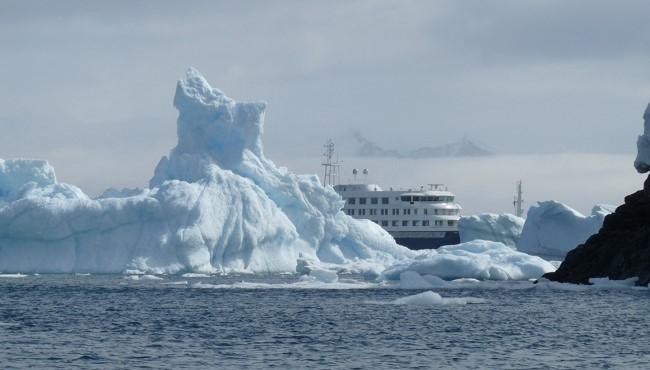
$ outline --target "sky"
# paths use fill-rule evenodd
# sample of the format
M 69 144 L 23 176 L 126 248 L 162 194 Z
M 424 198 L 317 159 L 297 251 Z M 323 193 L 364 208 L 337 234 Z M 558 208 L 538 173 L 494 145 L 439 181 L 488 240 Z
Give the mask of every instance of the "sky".
M 471 195 L 484 191 L 476 176 L 493 168 L 494 190 L 511 197 L 512 189 L 500 189 L 529 173 L 530 186 L 553 190 L 538 193 L 535 200 L 558 198 L 568 185 L 529 172 L 536 167 L 563 168 L 564 162 L 576 164 L 576 170 L 565 172 L 573 191 L 566 194 L 566 200 L 586 212 L 589 204 L 621 201 L 620 191 L 640 188 L 643 179 L 632 170 L 636 137 L 642 130 L 641 116 L 650 98 L 650 1 L 381 1 L 103 1 L 1 1 L 0 6 L 0 158 L 47 158 L 55 167 L 60 180 L 78 185 L 93 195 L 108 187 L 144 186 L 161 156 L 174 146 L 176 111 L 171 104 L 176 82 L 190 65 L 199 69 L 213 85 L 240 101 L 266 101 L 268 105 L 264 138 L 266 155 L 280 164 L 305 172 L 320 172 L 318 156 L 327 137 L 348 147 L 354 130 L 383 147 L 399 149 L 445 144 L 466 135 L 489 146 L 500 155 L 479 165 L 472 161 L 408 162 L 411 173 L 425 173 L 435 167 L 436 182 L 445 182 L 446 172 Z M 411 181 L 391 174 L 375 162 L 375 182 L 396 183 Z M 621 186 L 594 180 L 593 173 L 605 172 L 613 162 Z M 503 210 L 510 202 L 498 201 L 465 206 L 472 211 Z M 362 161 L 345 152 L 347 166 Z M 585 195 L 584 187 L 595 187 L 603 191 Z

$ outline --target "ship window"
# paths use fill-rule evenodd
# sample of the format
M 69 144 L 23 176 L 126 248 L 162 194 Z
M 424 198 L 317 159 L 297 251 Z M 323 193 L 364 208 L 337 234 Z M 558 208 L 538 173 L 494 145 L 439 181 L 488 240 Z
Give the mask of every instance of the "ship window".
M 370 209 L 369 212 L 370 215 L 376 215 L 376 211 L 378 210 L 375 209 Z
M 420 201 L 420 196 L 413 196 L 413 201 Z
M 411 197 L 409 196 L 401 196 L 401 200 L 405 202 L 409 202 L 411 201 Z
M 383 197 L 382 200 L 382 204 L 389 204 L 389 198 L 387 197 Z
M 353 209 L 349 209 L 348 212 L 349 215 L 353 215 L 355 214 L 355 210 Z
M 429 220 L 423 220 L 422 222 L 422 226 L 429 226 Z
M 455 225 L 455 221 L 451 220 L 448 221 L 448 226 L 453 226 Z
M 436 196 L 437 197 L 431 197 L 433 198 L 432 200 L 436 202 L 441 201 L 441 198 Z
M 366 198 L 359 198 L 359 204 L 366 204 Z
M 441 220 L 436 220 L 435 222 L 435 226 L 443 226 L 443 221 Z
M 428 209 L 425 208 L 423 211 L 424 215 L 427 215 L 428 213 Z
M 404 209 L 403 212 L 404 215 L 410 215 L 410 209 Z
M 434 213 L 436 216 L 439 212 L 439 210 L 437 209 L 436 210 L 435 208 Z
M 417 220 L 413 220 L 412 222 L 412 226 L 419 226 L 419 221 Z
M 381 215 L 388 215 L 388 209 L 382 209 L 381 211 Z
M 425 200 L 430 202 L 434 200 L 434 197 L 432 196 L 428 196 L 425 198 L 427 199 Z
M 381 223 L 381 225 L 385 227 L 388 226 L 388 221 L 386 220 L 382 220 Z
M 377 197 L 373 197 L 369 199 L 371 199 L 371 204 L 378 204 L 378 199 Z
M 377 224 L 379 224 L 378 220 L 373 220 L 371 221 Z
M 395 227 L 399 226 L 398 225 L 398 221 L 394 220 L 392 222 L 391 220 L 391 225 Z
M 353 198 L 348 198 L 347 200 L 348 204 L 352 205 L 355 204 L 356 204 L 356 198 L 352 197 Z
M 392 215 L 399 215 L 399 209 L 392 209 Z
M 404 220 L 403 222 L 402 220 L 402 226 L 408 226 L 408 221 Z
M 359 215 L 364 215 L 366 214 L 366 210 L 364 209 L 360 209 L 359 211 Z

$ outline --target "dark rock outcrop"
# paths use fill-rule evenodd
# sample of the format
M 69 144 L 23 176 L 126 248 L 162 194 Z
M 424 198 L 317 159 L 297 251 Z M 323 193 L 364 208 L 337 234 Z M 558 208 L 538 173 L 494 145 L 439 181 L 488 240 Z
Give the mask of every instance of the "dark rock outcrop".
M 544 274 L 544 277 L 553 281 L 588 284 L 590 278 L 599 277 L 607 277 L 615 280 L 639 277 L 637 284 L 646 286 L 650 281 L 650 177 L 644 182 L 644 189 L 627 196 L 624 204 L 617 208 L 615 212 L 606 217 L 602 227 L 598 233 L 592 236 L 584 243 L 568 253 L 564 261 L 556 272 Z

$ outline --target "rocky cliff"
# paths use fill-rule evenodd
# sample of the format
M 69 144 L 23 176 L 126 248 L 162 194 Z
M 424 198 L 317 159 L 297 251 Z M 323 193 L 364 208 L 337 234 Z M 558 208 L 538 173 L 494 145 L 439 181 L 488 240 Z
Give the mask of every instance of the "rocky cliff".
M 557 271 L 544 275 L 544 277 L 554 281 L 587 284 L 592 277 L 608 277 L 612 279 L 624 279 L 638 276 L 638 285 L 648 285 L 650 281 L 650 177 L 645 181 L 644 189 L 627 196 L 624 204 L 617 208 L 615 212 L 606 217 L 602 227 L 598 233 L 592 236 L 583 244 L 568 253 L 564 261 Z

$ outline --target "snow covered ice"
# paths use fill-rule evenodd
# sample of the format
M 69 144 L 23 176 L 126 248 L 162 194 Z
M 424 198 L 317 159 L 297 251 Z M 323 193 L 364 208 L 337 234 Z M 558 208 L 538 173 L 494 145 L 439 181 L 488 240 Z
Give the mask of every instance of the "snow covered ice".
M 459 230 L 461 242 L 467 242 L 475 240 L 485 240 L 499 242 L 515 248 L 521 235 L 525 220 L 512 214 L 494 214 L 488 213 L 486 214 L 475 215 L 462 217 L 459 221 Z
M 174 103 L 179 112 L 178 125 L 178 144 L 167 157 L 161 159 L 150 182 L 150 188 L 135 193 L 111 192 L 116 197 L 101 197 L 93 201 L 76 187 L 57 182 L 52 168 L 44 161 L 15 160 L 2 162 L 0 177 L 0 193 L 3 205 L 0 211 L 0 271 L 79 272 L 119 272 L 129 269 L 159 273 L 233 271 L 265 272 L 294 271 L 299 257 L 340 264 L 357 259 L 368 259 L 382 266 L 410 257 L 413 253 L 397 245 L 387 232 L 368 221 L 357 221 L 341 213 L 342 200 L 331 188 L 321 186 L 317 176 L 298 176 L 276 166 L 264 157 L 261 139 L 265 107 L 264 103 L 238 103 L 211 87 L 197 71 L 190 69 L 185 78 L 178 83 Z
M 599 231 L 606 216 L 614 211 L 614 206 L 602 205 L 593 206 L 591 216 L 586 216 L 566 205 L 555 201 L 544 201 L 532 206 L 529 210 L 522 234 L 517 245 L 519 251 L 548 258 L 564 258 L 567 252 L 575 248 L 591 236 Z
M 414 271 L 421 275 L 433 275 L 446 280 L 461 278 L 473 278 L 481 280 L 523 280 L 540 277 L 545 273 L 556 270 L 553 265 L 541 258 L 517 251 L 501 243 L 481 240 L 476 240 L 471 242 L 448 246 L 443 246 L 436 250 L 428 250 L 405 263 L 396 264 L 388 268 L 383 274 L 386 279 L 397 280 L 405 271 Z
M 158 164 L 147 189 L 110 190 L 93 200 L 75 186 L 59 183 L 52 168 L 46 161 L 20 160 L 0 161 L 0 272 L 42 272 L 65 273 L 78 272 L 115 273 L 129 271 L 141 273 L 296 272 L 298 267 L 317 281 L 334 282 L 339 278 L 330 271 L 345 270 L 378 276 L 389 267 L 396 274 L 410 266 L 429 266 L 430 274 L 445 278 L 466 277 L 485 279 L 522 279 L 539 276 L 549 269 L 545 261 L 519 253 L 500 243 L 486 244 L 470 243 L 423 253 L 409 250 L 396 244 L 393 238 L 379 226 L 367 220 L 356 220 L 342 213 L 343 200 L 332 188 L 322 186 L 316 175 L 296 175 L 276 165 L 264 156 L 262 143 L 265 103 L 238 103 L 211 85 L 195 70 L 191 68 L 177 86 L 174 103 L 179 113 L 177 124 L 178 144 Z

